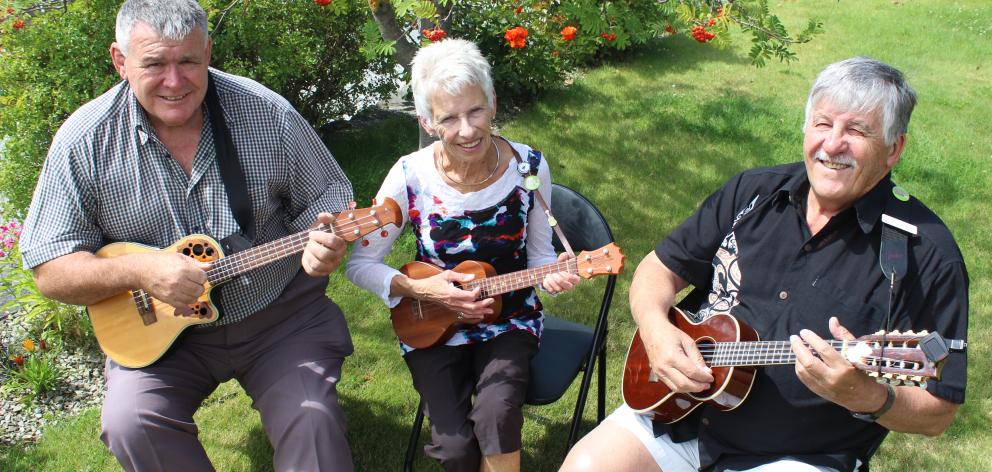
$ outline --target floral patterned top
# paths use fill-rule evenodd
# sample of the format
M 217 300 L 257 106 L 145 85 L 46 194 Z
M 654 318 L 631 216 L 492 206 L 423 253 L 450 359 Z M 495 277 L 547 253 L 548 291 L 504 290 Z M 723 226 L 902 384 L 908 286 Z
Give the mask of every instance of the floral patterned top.
M 433 145 L 401 158 L 391 169 L 377 195 L 377 202 L 389 196 L 401 204 L 404 225 L 409 225 L 416 240 L 416 260 L 450 269 L 467 259 L 488 262 L 501 274 L 555 262 L 556 258 L 551 242 L 552 231 L 545 213 L 539 208 L 532 210 L 536 203 L 534 195 L 523 187 L 524 175 L 520 173 L 514 159 L 496 182 L 476 192 L 461 193 L 445 183 L 435 168 Z M 496 322 L 463 326 L 444 344 L 454 346 L 486 341 L 508 331 L 525 330 L 540 338 L 543 322 L 540 302 L 533 287 L 502 294 L 502 310 Z M 400 297 L 389 297 L 390 282 L 399 272 L 383 263 L 400 231 L 388 231 L 386 237 L 378 233 L 367 237 L 368 243 L 355 244 L 346 269 L 346 276 L 357 285 L 379 295 L 391 308 L 400 302 Z M 541 181 L 539 190 L 550 206 L 550 171 L 541 153 L 521 144 L 510 142 L 517 152 L 536 172 Z M 404 354 L 414 349 L 410 346 L 400 343 Z

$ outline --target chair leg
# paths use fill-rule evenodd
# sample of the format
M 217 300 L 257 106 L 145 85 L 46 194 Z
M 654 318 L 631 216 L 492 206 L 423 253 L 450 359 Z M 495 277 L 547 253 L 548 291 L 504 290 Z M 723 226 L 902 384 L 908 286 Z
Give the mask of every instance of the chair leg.
M 605 345 L 600 348 L 598 370 L 599 368 L 599 375 L 597 389 L 598 398 L 597 417 L 597 425 L 605 419 L 606 375 L 606 352 Z
M 422 398 L 418 405 L 414 423 L 412 427 L 407 450 L 405 456 L 403 468 L 404 472 L 413 472 L 413 466 L 420 435 L 422 429 L 424 418 L 424 408 L 423 401 Z

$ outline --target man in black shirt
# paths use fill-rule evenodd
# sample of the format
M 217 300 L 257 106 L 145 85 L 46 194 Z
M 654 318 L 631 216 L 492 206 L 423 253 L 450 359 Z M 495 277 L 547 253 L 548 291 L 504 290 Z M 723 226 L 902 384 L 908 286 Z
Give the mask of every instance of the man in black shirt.
M 907 125 L 917 98 L 898 70 L 872 59 L 854 58 L 828 66 L 817 78 L 806 104 L 804 162 L 747 171 L 731 179 L 640 263 L 631 286 L 631 308 L 653 372 L 672 392 L 699 392 L 710 388 L 714 379 L 693 338 L 670 323 L 668 313 L 678 292 L 691 284 L 695 289 L 679 306 L 694 311 L 698 320 L 727 313 L 755 329 L 760 339 L 790 341 L 796 364 L 760 368 L 745 402 L 725 413 L 705 404 L 674 426 L 660 424 L 625 405 L 575 446 L 562 470 L 659 470 L 666 472 L 724 470 L 847 471 L 862 467 L 889 430 L 935 436 L 945 431 L 965 397 L 966 358 L 964 352 L 952 352 L 945 362 L 940 380 L 931 380 L 925 389 L 909 386 L 892 387 L 877 383 L 827 343 L 828 338 L 847 340 L 883 329 L 938 332 L 946 338 L 966 338 L 968 279 L 962 256 L 947 228 L 934 213 L 891 182 L 890 173 L 905 148 Z M 881 268 L 879 255 L 884 226 L 887 234 L 905 238 L 906 269 L 894 280 Z

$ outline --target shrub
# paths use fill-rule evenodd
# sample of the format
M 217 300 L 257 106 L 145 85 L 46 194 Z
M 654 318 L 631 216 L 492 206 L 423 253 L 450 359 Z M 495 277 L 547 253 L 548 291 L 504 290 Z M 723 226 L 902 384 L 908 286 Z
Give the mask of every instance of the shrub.
M 368 58 L 360 52 L 363 25 L 370 15 L 367 4 L 360 0 L 337 0 L 324 7 L 311 2 L 207 0 L 203 2 L 214 30 L 213 64 L 221 69 L 253 78 L 287 98 L 315 128 L 339 117 L 355 113 L 363 104 L 387 96 L 394 86 L 386 57 Z M 79 0 L 66 3 L 67 7 L 54 10 L 22 10 L 0 22 L 0 144 L 0 188 L 9 211 L 21 215 L 27 207 L 53 135 L 65 119 L 81 105 L 101 94 L 119 80 L 109 58 L 108 47 L 114 39 L 114 22 L 121 0 Z M 20 29 L 9 27 L 14 16 L 24 23 Z
M 31 270 L 23 268 L 18 242 L 21 226 L 14 220 L 0 226 L 0 273 L 4 274 L 0 281 L 0 295 L 7 300 L 0 309 L 12 311 L 15 318 L 22 324 L 28 326 L 30 330 L 42 332 L 54 332 L 58 336 L 77 344 L 92 342 L 92 327 L 82 307 L 65 304 L 45 297 L 37 290 Z

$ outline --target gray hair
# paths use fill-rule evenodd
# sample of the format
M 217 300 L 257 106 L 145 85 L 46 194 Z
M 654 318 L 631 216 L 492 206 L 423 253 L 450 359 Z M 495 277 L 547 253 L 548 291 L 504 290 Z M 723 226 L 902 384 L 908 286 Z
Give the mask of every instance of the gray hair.
M 865 113 L 881 111 L 882 124 L 885 143 L 890 146 L 897 138 L 907 132 L 909 121 L 917 100 L 915 93 L 898 70 L 882 62 L 865 57 L 856 57 L 829 65 L 818 75 L 807 100 L 805 115 L 804 129 L 809 125 L 813 108 L 820 100 L 827 99 L 835 105 L 852 112 Z
M 117 16 L 115 32 L 117 45 L 124 55 L 128 55 L 128 43 L 131 32 L 136 22 L 145 23 L 158 33 L 161 38 L 176 41 L 184 40 L 195 29 L 200 28 L 206 36 L 208 32 L 207 14 L 196 0 L 128 0 L 122 6 Z
M 460 39 L 449 39 L 431 43 L 417 52 L 411 64 L 411 86 L 417 113 L 428 125 L 432 124 L 433 111 L 428 98 L 441 89 L 453 95 L 463 90 L 466 86 L 477 85 L 483 90 L 491 112 L 495 107 L 495 95 L 488 62 L 473 42 Z

